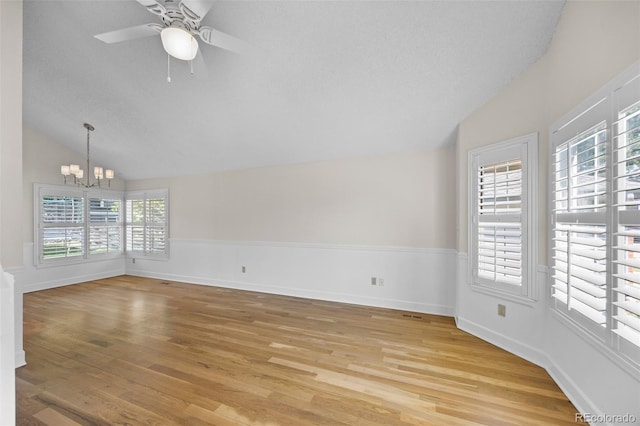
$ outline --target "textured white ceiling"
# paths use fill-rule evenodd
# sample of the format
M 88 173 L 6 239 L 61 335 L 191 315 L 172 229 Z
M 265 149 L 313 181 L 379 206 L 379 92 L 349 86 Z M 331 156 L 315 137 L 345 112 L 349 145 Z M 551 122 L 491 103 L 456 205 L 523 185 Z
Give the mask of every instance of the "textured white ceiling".
M 457 124 L 543 55 L 547 49 L 563 7 L 564 1 L 417 1 L 413 2 L 323 1 L 216 1 L 203 23 L 249 42 L 254 52 L 242 56 L 200 43 L 206 70 L 190 75 L 187 63 L 171 60 L 172 83 L 167 83 L 167 57 L 157 36 L 107 46 L 92 35 L 158 20 L 135 1 L 86 1 L 24 0 L 24 121 L 29 125 L 83 154 L 87 137 L 82 123 L 89 122 L 97 128 L 92 135 L 92 157 L 127 179 L 137 179 L 411 151 L 438 147 L 449 142 Z

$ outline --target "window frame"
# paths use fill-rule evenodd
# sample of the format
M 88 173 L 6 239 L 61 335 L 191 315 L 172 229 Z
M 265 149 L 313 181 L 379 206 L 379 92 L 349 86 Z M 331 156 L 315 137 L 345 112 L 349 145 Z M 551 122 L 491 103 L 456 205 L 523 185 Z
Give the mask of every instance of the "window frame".
M 153 190 L 129 191 L 125 194 L 124 205 L 124 218 L 123 222 L 124 242 L 124 252 L 127 257 L 133 259 L 168 260 L 170 251 L 169 226 L 170 221 L 169 216 L 170 208 L 169 189 L 155 189 Z M 164 250 L 161 252 L 150 251 L 147 244 L 148 229 L 152 227 L 163 227 L 164 231 Z M 148 219 L 147 210 L 147 204 L 150 199 L 164 199 L 164 221 L 161 223 L 150 223 Z M 143 228 L 142 232 L 143 238 L 143 250 L 128 250 L 129 244 L 129 233 L 128 228 L 135 225 Z M 129 216 L 128 206 L 130 200 L 143 200 L 143 221 L 137 222 L 132 222 L 128 220 Z
M 124 192 L 103 189 L 41 184 L 35 183 L 34 188 L 34 250 L 33 264 L 38 268 L 86 263 L 114 259 L 122 256 L 125 248 L 122 224 L 124 215 Z M 44 244 L 43 229 L 46 228 L 42 220 L 43 214 L 43 206 L 42 199 L 46 196 L 66 196 L 79 198 L 83 199 L 83 220 L 80 226 L 83 230 L 83 237 L 82 242 L 83 252 L 80 256 L 47 258 L 44 257 Z M 120 208 L 118 214 L 118 222 L 120 229 L 120 248 L 117 252 L 95 253 L 90 253 L 90 232 L 91 224 L 89 214 L 89 199 L 99 199 L 120 200 Z
M 537 240 L 538 236 L 537 225 L 537 192 L 535 187 L 537 183 L 537 165 L 538 133 L 532 133 L 471 150 L 468 154 L 468 245 L 468 281 L 473 290 L 521 303 L 530 304 L 537 300 Z M 478 259 L 478 239 L 480 224 L 479 193 L 479 171 L 480 167 L 488 164 L 511 161 L 516 159 L 521 160 L 521 205 L 519 222 L 521 231 L 521 255 L 520 262 L 521 282 L 520 286 L 481 279 L 478 275 L 479 264 Z
M 640 103 L 640 61 L 624 71 L 553 124 L 549 130 L 549 140 L 548 207 L 550 218 L 548 233 L 548 263 L 550 272 L 547 295 L 551 312 L 584 339 L 631 374 L 640 378 L 640 346 L 617 334 L 614 307 L 618 285 L 618 252 L 622 250 L 616 241 L 620 236 L 620 226 L 625 224 L 619 218 L 630 216 L 618 206 L 617 195 L 620 176 L 615 168 L 620 161 L 618 157 L 618 138 L 616 126 L 620 120 L 619 113 L 625 110 L 628 106 Z M 554 232 L 556 228 L 556 217 L 554 213 L 555 189 L 554 164 L 557 147 L 596 125 L 601 122 L 606 123 L 606 210 L 602 213 L 606 230 L 606 278 L 605 287 L 606 297 L 605 322 L 603 327 L 576 310 L 572 309 L 553 295 L 555 266 L 554 259 Z M 580 220 L 580 216 L 576 214 L 573 220 Z M 597 212 L 593 212 L 591 216 L 595 217 Z

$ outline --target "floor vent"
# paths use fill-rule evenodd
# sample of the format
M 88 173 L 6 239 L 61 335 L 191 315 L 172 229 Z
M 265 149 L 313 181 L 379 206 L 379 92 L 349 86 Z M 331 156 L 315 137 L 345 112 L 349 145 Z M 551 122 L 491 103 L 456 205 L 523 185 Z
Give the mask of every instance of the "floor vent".
M 402 314 L 402 316 L 406 318 L 419 319 L 423 319 L 423 317 L 419 315 L 406 314 Z

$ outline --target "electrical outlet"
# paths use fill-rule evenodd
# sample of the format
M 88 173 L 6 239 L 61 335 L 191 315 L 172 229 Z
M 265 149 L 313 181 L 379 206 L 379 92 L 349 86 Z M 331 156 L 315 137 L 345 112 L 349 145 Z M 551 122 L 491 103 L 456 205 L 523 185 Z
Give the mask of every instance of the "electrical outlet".
M 378 285 L 380 286 L 384 286 L 384 279 L 382 278 L 378 278 Z
M 246 273 L 246 267 L 244 266 L 242 266 L 241 271 L 242 269 L 242 273 Z
M 375 277 L 371 277 L 371 285 L 377 285 L 377 278 Z
M 132 258 L 132 263 L 135 264 L 136 263 L 136 259 L 134 258 Z
M 502 304 L 498 304 L 498 315 L 504 317 L 506 317 L 506 306 Z

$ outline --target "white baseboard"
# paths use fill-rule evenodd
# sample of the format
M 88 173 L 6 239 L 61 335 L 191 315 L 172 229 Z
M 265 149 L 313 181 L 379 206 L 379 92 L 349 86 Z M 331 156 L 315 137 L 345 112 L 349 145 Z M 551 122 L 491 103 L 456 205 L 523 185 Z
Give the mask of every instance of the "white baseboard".
M 453 316 L 453 306 L 438 305 L 412 302 L 400 300 L 385 299 L 347 294 L 298 289 L 292 289 L 287 287 L 267 285 L 262 285 L 257 283 L 233 281 L 225 281 L 213 280 L 200 277 L 142 272 L 130 270 L 129 275 L 195 284 L 250 291 L 319 300 L 351 304 L 409 311 L 446 316 Z
M 58 266 L 52 266 L 39 268 L 34 266 L 33 255 L 33 243 L 25 243 L 23 246 L 23 252 L 24 266 L 20 268 L 12 268 L 8 271 L 15 276 L 16 284 L 16 288 L 23 293 L 26 293 L 43 290 L 99 279 L 122 275 L 125 273 L 125 257 L 121 256 L 100 261 L 75 264 L 62 264 Z
M 576 408 L 579 413 L 600 413 L 600 411 L 597 407 L 571 378 L 554 363 L 552 361 L 546 369 L 548 373 Z
M 28 282 L 21 286 L 23 293 L 26 293 L 50 289 L 89 281 L 108 278 L 125 274 L 125 269 L 123 268 L 108 269 L 97 273 L 72 275 L 72 276 L 56 278 L 51 280 Z
M 448 249 L 438 249 L 378 246 L 357 246 L 270 242 L 252 242 L 205 240 L 187 240 L 171 239 L 171 259 L 161 262 L 144 259 L 127 259 L 126 274 L 277 294 L 451 316 L 454 312 L 456 251 Z M 372 285 L 374 276 L 378 281 Z
M 23 366 L 26 365 L 26 355 L 24 350 L 18 350 L 15 354 L 15 367 L 18 368 Z
M 457 316 L 456 321 L 458 328 L 484 340 L 518 356 L 541 367 L 546 368 L 549 362 L 546 354 L 539 349 L 531 346 L 478 324 Z

